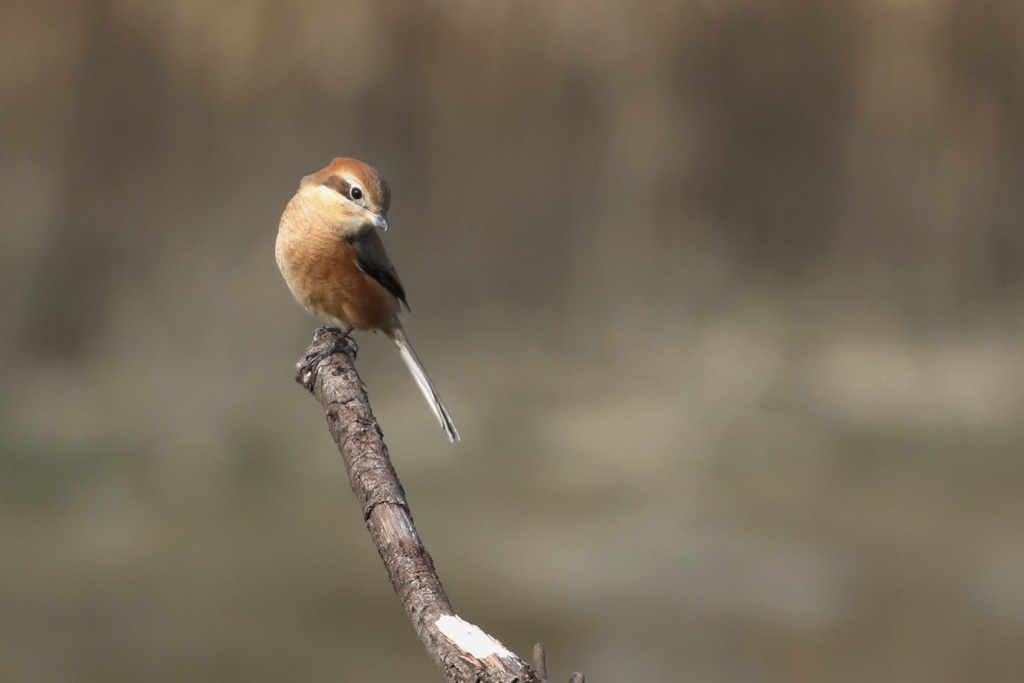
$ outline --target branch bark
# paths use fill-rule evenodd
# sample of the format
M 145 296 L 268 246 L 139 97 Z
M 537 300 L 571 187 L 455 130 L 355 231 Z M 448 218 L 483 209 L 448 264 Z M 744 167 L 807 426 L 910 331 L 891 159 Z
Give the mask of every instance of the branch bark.
M 378 424 L 370 408 L 366 390 L 354 367 L 356 348 L 352 340 L 334 328 L 318 328 L 306 355 L 298 362 L 296 380 L 311 392 L 324 407 L 329 430 L 342 455 L 352 489 L 361 503 L 365 522 L 384 564 L 392 584 L 414 628 L 437 665 L 451 683 L 547 683 L 546 679 L 496 640 L 455 613 L 437 575 L 433 563 L 416 530 L 403 489 L 392 464 Z

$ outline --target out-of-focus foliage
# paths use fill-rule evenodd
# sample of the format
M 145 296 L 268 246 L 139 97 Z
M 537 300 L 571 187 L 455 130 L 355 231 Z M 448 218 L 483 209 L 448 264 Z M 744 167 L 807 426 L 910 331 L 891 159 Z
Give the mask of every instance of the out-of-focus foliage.
M 346 154 L 379 167 L 394 188 L 388 247 L 410 294 L 409 328 L 465 439 L 449 447 L 385 339 L 363 334 L 359 364 L 428 546 L 459 612 L 525 655 L 541 639 L 559 681 L 575 667 L 597 681 L 1016 681 L 1024 677 L 1024 356 L 1020 353 L 1024 305 L 1024 5 L 1008 1 L 884 2 L 869 0 L 562 2 L 218 2 L 20 0 L 0 7 L 0 566 L 0 680 L 32 681 L 427 680 L 436 675 L 407 625 L 369 542 L 316 406 L 290 379 L 314 323 L 291 300 L 272 262 L 276 220 L 301 177 Z

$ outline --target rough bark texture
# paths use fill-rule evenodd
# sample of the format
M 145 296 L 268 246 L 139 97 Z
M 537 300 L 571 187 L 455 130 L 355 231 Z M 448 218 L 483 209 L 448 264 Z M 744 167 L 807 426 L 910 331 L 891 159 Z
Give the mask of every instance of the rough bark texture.
M 395 589 L 417 633 L 439 667 L 451 683 L 547 683 L 541 675 L 494 639 L 456 616 L 434 569 L 432 560 L 418 536 L 403 489 L 392 465 L 377 422 L 370 409 L 366 390 L 354 367 L 355 344 L 333 328 L 320 328 L 316 332 L 307 353 L 298 363 L 296 379 L 320 401 L 326 411 L 328 427 L 344 459 L 351 487 L 361 503 L 365 521 Z

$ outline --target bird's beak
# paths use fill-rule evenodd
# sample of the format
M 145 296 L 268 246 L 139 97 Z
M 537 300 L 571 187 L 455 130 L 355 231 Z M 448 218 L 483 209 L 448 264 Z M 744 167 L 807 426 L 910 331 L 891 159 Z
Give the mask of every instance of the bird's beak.
M 367 216 L 372 224 L 386 232 L 389 226 L 386 213 L 382 211 L 379 213 L 367 212 Z

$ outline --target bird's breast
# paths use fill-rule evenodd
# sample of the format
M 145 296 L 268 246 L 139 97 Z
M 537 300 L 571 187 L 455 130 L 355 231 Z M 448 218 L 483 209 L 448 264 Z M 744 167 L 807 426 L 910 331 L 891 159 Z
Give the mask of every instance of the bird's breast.
M 276 255 L 279 268 L 294 296 L 313 315 L 333 325 L 363 329 L 379 329 L 389 333 L 393 330 L 397 307 L 397 300 L 376 281 L 360 269 L 357 263 L 355 250 L 339 227 L 317 219 L 301 206 L 289 206 L 282 218 L 276 245 Z

